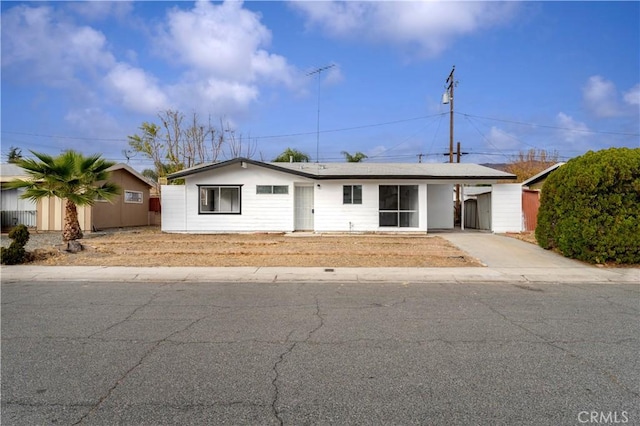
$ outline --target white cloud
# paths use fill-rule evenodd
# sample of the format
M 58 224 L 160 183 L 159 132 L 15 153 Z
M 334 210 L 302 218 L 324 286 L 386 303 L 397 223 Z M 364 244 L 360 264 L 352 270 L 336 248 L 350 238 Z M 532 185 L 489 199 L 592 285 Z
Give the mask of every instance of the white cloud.
M 295 71 L 282 56 L 270 53 L 264 49 L 271 43 L 271 32 L 260 21 L 259 15 L 243 8 L 240 1 L 226 1 L 220 5 L 212 4 L 208 1 L 198 1 L 192 10 L 173 9 L 168 13 L 166 27 L 161 32 L 161 46 L 174 58 L 191 69 L 195 69 L 208 77 L 248 84 L 262 78 L 271 81 L 292 85 Z
M 31 7 L 24 5 L 19 5 L 3 13 L 2 22 L 2 64 L 3 72 L 9 72 L 14 78 L 28 80 L 34 79 L 45 85 L 60 87 L 76 86 L 80 75 L 83 71 L 92 73 L 111 66 L 115 63 L 114 57 L 107 49 L 105 35 L 88 26 L 78 26 L 64 20 L 49 7 Z
M 636 84 L 633 88 L 629 89 L 624 95 L 623 98 L 626 103 L 632 106 L 639 106 L 640 104 L 640 84 Z
M 589 135 L 589 128 L 585 123 L 577 121 L 570 116 L 562 112 L 559 112 L 556 117 L 559 129 L 559 135 L 564 142 L 574 143 L 585 140 Z
M 65 3 L 65 6 L 77 14 L 86 19 L 94 21 L 103 20 L 113 16 L 117 18 L 123 18 L 131 13 L 133 6 L 132 2 L 123 0 L 111 1 L 95 0 L 97 1 L 91 1 L 73 2 Z
M 452 44 L 455 38 L 508 21 L 515 16 L 515 12 L 519 6 L 516 2 L 383 2 L 372 2 L 300 1 L 291 4 L 306 17 L 308 28 L 318 27 L 332 37 L 340 38 L 365 39 L 372 41 L 417 48 L 418 53 L 422 55 L 433 56 L 443 51 Z
M 114 90 L 114 93 L 123 105 L 125 107 L 133 111 L 145 113 L 156 113 L 170 106 L 169 100 L 163 91 L 157 84 L 155 78 L 141 69 L 123 63 L 119 63 L 105 76 L 105 83 Z
M 611 82 L 598 75 L 590 77 L 583 88 L 583 98 L 587 108 L 593 114 L 598 117 L 612 117 L 620 114 L 620 111 L 617 100 L 617 93 L 615 85 Z
M 88 136 L 92 136 L 98 139 L 104 139 L 105 135 L 118 134 L 119 130 L 118 121 L 108 113 L 97 107 L 88 107 L 84 108 L 76 108 L 72 109 L 64 116 L 64 120 L 68 122 Z
M 487 137 L 491 148 L 494 148 L 500 150 L 509 150 L 519 148 L 521 145 L 521 143 L 515 135 L 506 132 L 502 130 L 495 126 L 492 126 L 489 133 Z
M 180 108 L 187 110 L 194 110 L 206 115 L 211 114 L 217 119 L 218 116 L 233 116 L 243 113 L 248 107 L 253 102 L 258 98 L 259 92 L 258 88 L 254 85 L 243 84 L 229 80 L 213 79 L 188 79 L 167 88 L 167 92 L 171 98 L 181 103 Z
M 198 1 L 193 8 L 186 10 L 174 8 L 167 13 L 166 21 L 158 31 L 158 48 L 162 54 L 186 69 L 180 80 L 166 89 L 174 101 L 182 107 L 216 115 L 226 115 L 243 112 L 253 102 L 258 101 L 261 84 L 281 85 L 297 91 L 305 82 L 304 76 L 283 57 L 267 50 L 271 42 L 271 31 L 261 21 L 260 15 L 244 8 L 239 1 L 226 1 L 221 4 L 213 4 L 208 1 Z

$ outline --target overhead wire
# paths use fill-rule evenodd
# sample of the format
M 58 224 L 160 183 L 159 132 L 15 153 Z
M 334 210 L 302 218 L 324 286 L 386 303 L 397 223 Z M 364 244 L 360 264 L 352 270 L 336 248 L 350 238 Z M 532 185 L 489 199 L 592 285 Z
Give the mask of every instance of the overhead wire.
M 639 133 L 622 132 L 582 129 L 525 122 L 471 114 L 457 111 L 455 114 L 462 116 L 488 144 L 494 148 L 502 155 L 507 156 L 501 149 L 494 145 L 491 141 L 476 125 L 472 119 L 501 122 L 525 126 L 569 131 L 583 133 L 628 136 L 640 136 Z M 322 134 L 350 131 L 385 126 L 432 118 L 439 119 L 431 144 L 425 155 L 432 155 L 430 151 L 433 147 L 437 138 L 443 118 L 448 113 L 442 112 L 440 113 L 396 120 L 340 128 L 321 130 Z M 28 136 L 41 138 L 112 142 L 127 142 L 127 138 L 109 138 L 74 136 L 13 131 L 1 129 L 1 134 Z M 432 123 L 425 123 L 419 130 L 406 137 L 398 143 L 370 158 L 392 158 L 383 154 L 396 149 L 425 128 Z M 316 131 L 259 136 L 252 136 L 251 140 L 269 139 L 315 135 Z M 51 145 L 39 144 L 9 137 L 2 139 L 11 143 L 22 144 L 28 144 L 32 146 L 50 147 Z M 525 145 L 532 147 L 534 146 L 511 135 L 505 133 L 505 135 Z M 166 142 L 165 138 L 158 139 Z

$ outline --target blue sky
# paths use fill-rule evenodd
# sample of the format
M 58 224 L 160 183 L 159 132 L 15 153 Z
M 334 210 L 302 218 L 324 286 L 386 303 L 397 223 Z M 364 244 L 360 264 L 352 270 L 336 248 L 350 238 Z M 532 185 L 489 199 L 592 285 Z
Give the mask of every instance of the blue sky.
M 441 103 L 446 78 L 455 64 L 454 140 L 461 142 L 465 163 L 507 162 L 518 152 L 533 148 L 557 151 L 562 160 L 610 146 L 640 147 L 640 2 L 264 2 L 20 2 L 2 1 L 2 160 L 11 147 L 54 154 L 73 148 L 86 154 L 101 153 L 108 160 L 126 162 L 127 136 L 135 134 L 142 122 L 157 122 L 157 112 L 172 109 L 221 122 L 255 144 L 255 159 L 270 160 L 289 146 L 300 150 L 321 161 L 343 161 L 342 151 L 366 153 L 369 161 L 416 162 L 420 153 L 424 162 L 444 162 L 449 148 L 449 106 Z M 152 165 L 139 154 L 128 160 L 139 171 Z M 326 65 L 335 65 L 319 74 L 307 74 Z

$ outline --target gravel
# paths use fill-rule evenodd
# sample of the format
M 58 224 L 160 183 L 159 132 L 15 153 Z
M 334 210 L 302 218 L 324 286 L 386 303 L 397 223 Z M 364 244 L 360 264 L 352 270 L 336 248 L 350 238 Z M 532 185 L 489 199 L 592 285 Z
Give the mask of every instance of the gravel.
M 61 245 L 63 243 L 62 238 L 62 231 L 40 231 L 30 230 L 30 237 L 25 249 L 28 251 L 32 251 L 36 249 L 50 249 L 57 245 Z M 86 239 L 103 236 L 109 233 L 113 233 L 122 231 L 122 229 L 115 229 L 113 230 L 89 233 L 85 233 L 84 239 Z M 8 236 L 8 233 L 3 232 L 0 237 L 0 242 L 2 247 L 8 247 L 12 241 Z

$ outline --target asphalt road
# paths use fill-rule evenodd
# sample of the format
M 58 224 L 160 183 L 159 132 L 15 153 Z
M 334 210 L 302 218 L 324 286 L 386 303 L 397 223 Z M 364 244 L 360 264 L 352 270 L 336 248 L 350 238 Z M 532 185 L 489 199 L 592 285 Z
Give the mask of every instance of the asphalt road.
M 242 283 L 10 282 L 1 284 L 2 425 L 69 424 L 137 425 L 194 424 L 303 425 L 307 424 L 536 425 L 593 424 L 593 417 L 640 425 L 640 289 L 637 284 L 479 283 Z

